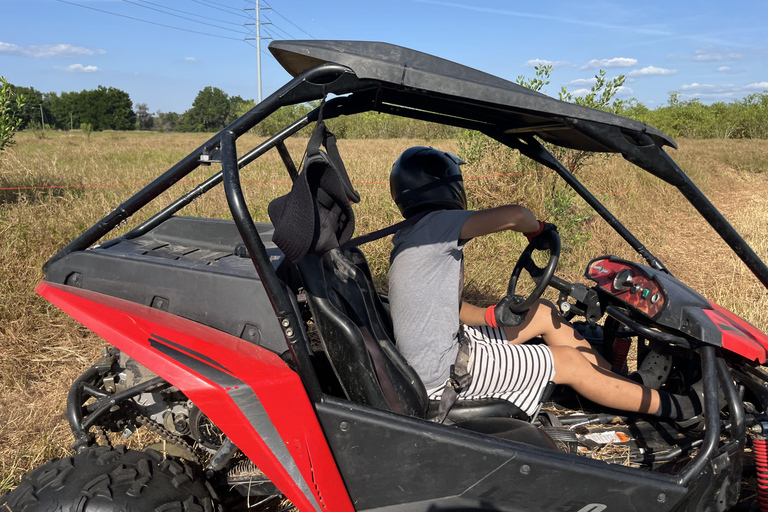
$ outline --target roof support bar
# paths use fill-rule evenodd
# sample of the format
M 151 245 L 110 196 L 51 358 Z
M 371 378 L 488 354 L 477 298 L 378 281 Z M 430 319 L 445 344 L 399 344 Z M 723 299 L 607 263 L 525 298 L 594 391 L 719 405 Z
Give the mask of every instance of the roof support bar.
M 284 143 L 286 139 L 318 119 L 319 111 L 319 106 L 292 123 L 238 159 L 238 169 L 241 169 L 257 159 L 273 148 L 277 149 L 293 182 L 298 175 L 298 171 Z M 101 246 L 108 247 L 117 243 L 122 239 L 132 239 L 143 235 L 155 228 L 192 202 L 222 182 L 224 174 L 220 171 L 202 183 L 180 197 L 175 201 L 146 221 L 121 237 L 106 242 Z M 347 97 L 339 97 L 329 100 L 326 104 L 325 119 L 357 113 L 365 110 L 365 101 L 351 101 L 350 98 L 357 98 L 356 94 L 365 94 L 367 90 Z
M 219 184 L 223 181 L 223 173 L 220 171 L 188 192 L 146 221 L 121 237 L 106 243 L 102 246 L 112 245 L 121 239 L 132 239 L 143 235 L 161 224 L 193 201 Z M 285 149 L 284 140 L 304 127 L 317 118 L 317 108 L 270 138 L 239 159 L 237 164 L 239 169 L 250 163 L 274 147 L 277 147 L 279 152 L 281 146 Z M 286 162 L 291 179 L 295 179 L 296 170 L 294 165 L 293 172 Z
M 309 351 L 309 341 L 302 321 L 298 316 L 289 296 L 275 272 L 266 249 L 250 214 L 242 191 L 237 161 L 235 137 L 231 131 L 224 130 L 221 134 L 221 146 L 223 181 L 229 207 L 236 225 L 269 298 L 289 347 L 299 370 L 299 374 L 312 401 L 316 402 L 321 399 L 322 391 L 313 368 Z
M 488 132 L 489 136 L 508 146 L 518 150 L 526 156 L 558 173 L 606 222 L 652 267 L 665 272 L 670 273 L 660 260 L 655 256 L 578 180 L 569 170 L 536 139 L 532 136 L 521 138 L 510 137 L 504 134 L 492 133 Z
M 768 267 L 757 255 L 719 211 L 668 154 L 659 147 L 649 135 L 642 133 L 636 135 L 640 145 L 630 142 L 620 128 L 582 121 L 574 122 L 574 127 L 605 145 L 613 151 L 619 152 L 629 161 L 677 188 L 690 203 L 705 219 L 761 282 L 768 290 Z

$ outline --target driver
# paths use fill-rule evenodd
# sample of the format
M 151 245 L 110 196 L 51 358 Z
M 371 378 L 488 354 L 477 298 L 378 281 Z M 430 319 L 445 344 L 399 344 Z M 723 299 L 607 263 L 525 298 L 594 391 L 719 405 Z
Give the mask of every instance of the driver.
M 553 225 L 538 221 L 531 211 L 520 205 L 507 205 L 479 211 L 468 211 L 460 167 L 464 162 L 454 155 L 428 147 L 413 147 L 406 150 L 393 165 L 390 177 L 391 195 L 405 218 L 422 217 L 397 232 L 393 239 L 388 276 L 390 306 L 397 346 L 422 379 L 431 399 L 441 398 L 451 377 L 451 366 L 460 361 L 462 352 L 471 381 L 459 394 L 459 398 L 502 398 L 510 401 L 530 417 L 535 413 L 548 382 L 568 385 L 589 400 L 610 408 L 653 415 L 677 421 L 691 419 L 702 411 L 697 395 L 674 395 L 663 390 L 650 389 L 610 371 L 611 365 L 563 318 L 551 303 L 539 299 L 527 313 L 517 315 L 509 309 L 510 296 L 486 309 L 461 301 L 463 283 L 463 247 L 471 239 L 504 230 L 521 231 L 536 248 L 546 249 L 545 232 L 557 229 Z M 534 337 L 541 337 L 546 344 L 525 344 Z M 467 344 L 468 351 L 459 351 L 460 339 Z

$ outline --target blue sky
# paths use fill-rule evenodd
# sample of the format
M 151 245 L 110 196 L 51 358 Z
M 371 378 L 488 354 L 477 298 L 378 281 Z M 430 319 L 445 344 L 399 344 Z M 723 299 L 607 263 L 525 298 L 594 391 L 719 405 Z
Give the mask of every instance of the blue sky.
M 337 39 L 386 41 L 466 64 L 509 80 L 534 74 L 533 65 L 544 60 L 554 64 L 554 72 L 545 92 L 555 97 L 563 85 L 576 94 L 590 87 L 595 73 L 602 67 L 609 76 L 628 75 L 622 98 L 636 97 L 651 108 L 666 103 L 669 91 L 680 91 L 683 100 L 697 97 L 705 102 L 728 101 L 768 89 L 768 2 L 760 0 L 648 2 L 591 1 L 523 2 L 492 0 L 396 0 L 373 2 L 346 0 L 261 0 L 261 6 L 271 5 L 273 9 L 264 11 L 265 31 L 277 39 Z M 246 98 L 257 98 L 256 43 L 243 41 L 251 27 L 247 24 L 256 0 L 0 0 L 4 16 L 0 26 L 0 73 L 17 85 L 55 92 L 91 89 L 100 85 L 117 87 L 128 92 L 135 103 L 147 103 L 151 111 L 183 111 L 189 108 L 199 90 L 209 85 Z M 262 84 L 264 97 L 290 78 L 268 54 L 266 40 L 262 45 Z

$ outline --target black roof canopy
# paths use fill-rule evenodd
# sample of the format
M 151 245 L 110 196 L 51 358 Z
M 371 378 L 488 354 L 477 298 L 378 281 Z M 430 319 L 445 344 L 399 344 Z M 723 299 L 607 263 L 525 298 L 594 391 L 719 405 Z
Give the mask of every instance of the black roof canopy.
M 465 125 L 474 123 L 476 128 L 522 135 L 535 135 L 544 140 L 561 146 L 591 151 L 613 151 L 576 127 L 579 122 L 594 123 L 617 128 L 629 135 L 644 133 L 651 136 L 657 146 L 676 146 L 673 140 L 661 131 L 632 119 L 558 100 L 517 84 L 457 63 L 403 47 L 380 42 L 307 40 L 272 41 L 268 48 L 282 66 L 293 76 L 324 63 L 338 64 L 348 68 L 358 79 L 376 82 L 379 86 L 377 101 L 389 108 L 382 111 L 394 111 L 403 114 L 399 107 L 449 116 L 437 120 L 450 124 Z

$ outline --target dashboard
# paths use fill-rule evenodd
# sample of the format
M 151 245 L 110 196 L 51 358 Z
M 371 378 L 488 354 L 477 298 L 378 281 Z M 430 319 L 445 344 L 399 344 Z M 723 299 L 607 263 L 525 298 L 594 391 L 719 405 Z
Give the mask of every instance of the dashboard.
M 667 302 L 666 294 L 658 282 L 644 270 L 641 265 L 614 257 L 606 256 L 591 261 L 587 267 L 585 276 L 596 283 L 598 288 L 610 294 L 633 309 L 653 318 L 659 315 L 664 308 Z

